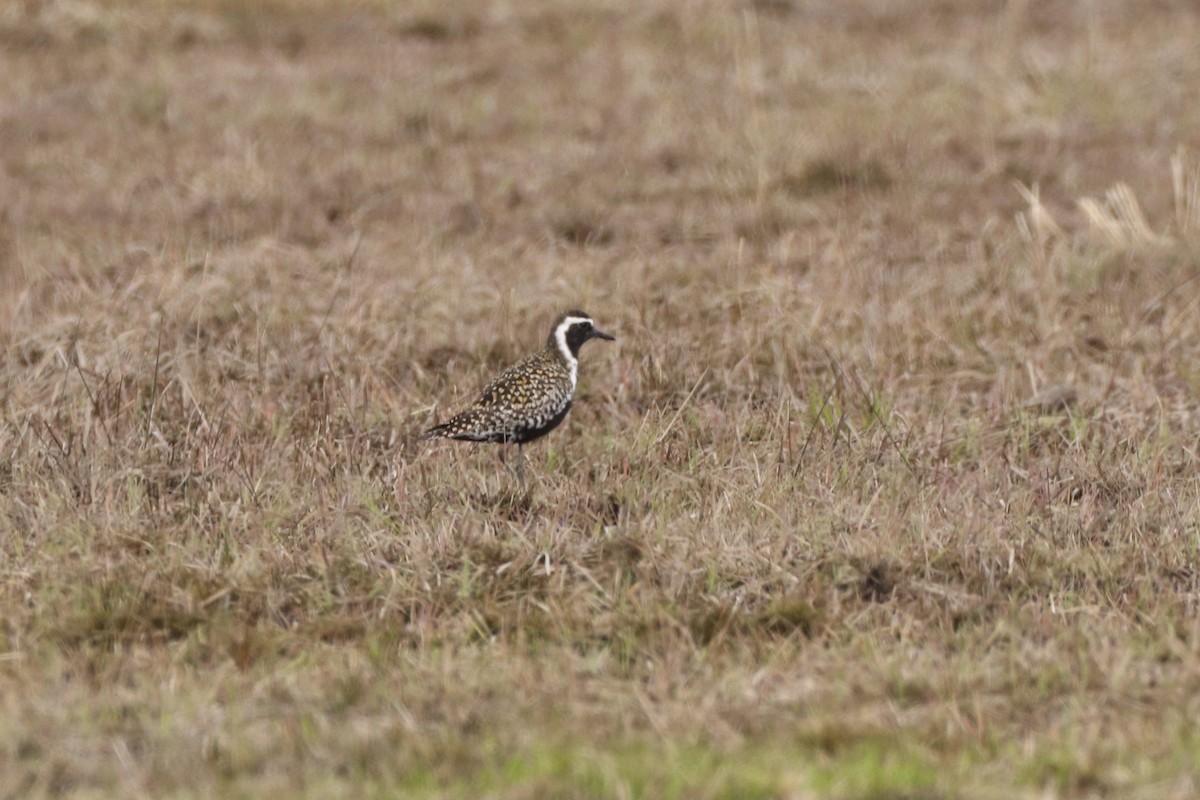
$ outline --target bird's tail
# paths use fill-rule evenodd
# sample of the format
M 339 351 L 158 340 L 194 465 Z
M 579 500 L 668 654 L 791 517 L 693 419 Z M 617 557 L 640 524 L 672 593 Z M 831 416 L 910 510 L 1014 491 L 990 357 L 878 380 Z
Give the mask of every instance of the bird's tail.
M 471 408 L 458 413 L 447 421 L 430 428 L 419 437 L 420 440 L 439 438 L 478 442 L 495 441 L 494 425 L 487 415 L 475 408 Z
M 426 430 L 417 437 L 419 441 L 423 441 L 438 438 L 444 438 L 448 435 L 450 428 L 449 423 L 444 423 L 432 427 Z

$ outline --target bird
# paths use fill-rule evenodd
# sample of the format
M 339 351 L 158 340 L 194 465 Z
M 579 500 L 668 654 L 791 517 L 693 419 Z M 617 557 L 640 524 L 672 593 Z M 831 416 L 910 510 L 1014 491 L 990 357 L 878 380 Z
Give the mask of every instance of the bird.
M 615 337 L 597 328 L 591 316 L 578 309 L 570 309 L 556 318 L 544 345 L 541 349 L 506 369 L 489 383 L 470 406 L 455 414 L 447 421 L 426 430 L 419 438 L 426 440 L 438 438 L 501 444 L 500 458 L 503 462 L 505 447 L 515 443 L 518 449 L 517 478 L 524 486 L 524 466 L 523 445 L 545 435 L 561 424 L 572 406 L 578 375 L 578 355 L 583 344 L 592 339 L 615 341 Z

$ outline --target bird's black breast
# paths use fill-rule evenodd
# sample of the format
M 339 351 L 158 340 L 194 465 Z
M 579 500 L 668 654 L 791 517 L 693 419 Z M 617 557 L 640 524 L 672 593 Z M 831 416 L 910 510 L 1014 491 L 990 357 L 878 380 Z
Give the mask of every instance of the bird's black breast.
M 543 420 L 538 420 L 532 425 L 515 427 L 507 441 L 517 443 L 525 443 L 541 437 L 554 429 L 565 419 L 572 405 L 572 401 L 568 399 L 561 409 L 549 417 Z

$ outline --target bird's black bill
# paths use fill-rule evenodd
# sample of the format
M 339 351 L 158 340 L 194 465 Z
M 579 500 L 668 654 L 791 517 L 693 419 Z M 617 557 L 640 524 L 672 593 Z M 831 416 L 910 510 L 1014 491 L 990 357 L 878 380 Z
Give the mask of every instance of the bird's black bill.
M 598 329 L 593 328 L 589 334 L 589 338 L 597 338 L 609 341 L 615 341 L 615 337 Z

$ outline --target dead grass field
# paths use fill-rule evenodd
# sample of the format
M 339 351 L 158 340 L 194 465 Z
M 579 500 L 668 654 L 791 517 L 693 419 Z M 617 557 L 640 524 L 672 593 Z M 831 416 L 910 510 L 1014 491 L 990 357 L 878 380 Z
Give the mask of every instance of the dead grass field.
M 0 797 L 164 797 L 1189 798 L 1200 792 L 1200 133 L 1200 13 L 1192 2 L 954 2 L 950 0 L 449 3 L 26 0 L 0 6 L 0 381 Z M 489 449 L 416 443 L 414 433 L 472 394 L 498 367 L 540 344 L 556 312 L 583 306 L 619 341 L 585 349 L 577 405 L 564 427 L 528 450 L 533 489 L 518 496 Z

